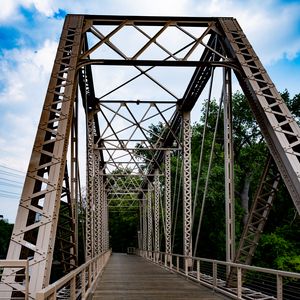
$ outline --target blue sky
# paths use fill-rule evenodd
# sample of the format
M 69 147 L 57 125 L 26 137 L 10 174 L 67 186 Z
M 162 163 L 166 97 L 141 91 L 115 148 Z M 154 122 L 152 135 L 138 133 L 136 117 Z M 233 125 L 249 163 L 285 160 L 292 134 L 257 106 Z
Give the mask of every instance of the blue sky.
M 278 90 L 283 91 L 286 87 L 292 95 L 300 92 L 300 1 L 268 0 L 163 0 L 104 0 L 100 1 L 82 0 L 63 1 L 59 0 L 10 0 L 2 2 L 0 13 L 0 129 L 0 166 L 9 167 L 15 170 L 26 172 L 38 121 L 43 102 L 64 17 L 67 13 L 92 14 L 148 15 L 207 16 L 231 16 L 237 18 L 240 24 L 275 84 Z M 6 198 L 0 196 L 0 213 L 13 222 L 17 211 L 18 197 Z M 19 187 L 14 193 L 22 192 Z M 19 175 L 18 180 L 22 181 Z

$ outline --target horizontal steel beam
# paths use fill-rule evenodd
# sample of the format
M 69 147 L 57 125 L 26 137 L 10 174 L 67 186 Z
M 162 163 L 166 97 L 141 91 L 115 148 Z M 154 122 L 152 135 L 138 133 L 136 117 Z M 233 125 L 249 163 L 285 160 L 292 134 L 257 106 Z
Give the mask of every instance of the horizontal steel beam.
M 167 16 L 125 16 L 103 15 L 102 16 L 96 15 L 83 15 L 86 20 L 90 21 L 94 25 L 118 25 L 124 21 L 128 21 L 128 25 L 133 24 L 141 26 L 163 26 L 166 22 L 173 21 L 176 25 L 180 26 L 189 27 L 207 27 L 211 22 L 215 22 L 219 19 L 215 17 L 189 17 Z
M 81 60 L 76 68 L 80 68 L 84 66 L 91 65 L 100 65 L 135 66 L 144 66 L 167 67 L 198 67 L 202 66 L 217 67 L 227 67 L 236 68 L 236 64 L 233 60 L 223 61 L 197 61 L 179 60 L 175 61 L 167 60 L 146 60 L 130 59 L 126 60 L 122 59 L 91 59 L 87 60 Z

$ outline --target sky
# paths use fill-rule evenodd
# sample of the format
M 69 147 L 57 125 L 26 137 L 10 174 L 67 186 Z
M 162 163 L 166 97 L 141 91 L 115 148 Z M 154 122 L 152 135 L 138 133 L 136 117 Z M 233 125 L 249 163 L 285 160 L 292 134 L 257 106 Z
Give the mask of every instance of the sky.
M 167 16 L 218 17 L 227 16 L 236 18 L 241 26 L 276 86 L 279 91 L 288 90 L 292 96 L 300 92 L 300 0 L 175 0 L 77 0 L 2 0 L 0 12 L 0 143 L 0 214 L 10 221 L 14 222 L 24 177 L 28 164 L 54 58 L 65 14 L 133 15 L 162 15 Z

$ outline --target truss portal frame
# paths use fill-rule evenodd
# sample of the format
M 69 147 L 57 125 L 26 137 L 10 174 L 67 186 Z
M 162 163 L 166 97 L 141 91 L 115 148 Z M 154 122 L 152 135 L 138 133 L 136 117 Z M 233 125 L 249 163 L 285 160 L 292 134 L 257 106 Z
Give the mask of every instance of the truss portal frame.
M 49 284 L 53 255 L 63 182 L 65 170 L 66 159 L 77 81 L 76 68 L 80 52 L 81 38 L 84 18 L 80 16 L 71 16 L 66 19 L 59 45 L 44 105 L 26 177 L 15 224 L 8 252 L 7 259 L 24 259 L 32 256 L 33 258 L 30 263 L 31 275 L 29 289 L 30 295 L 34 298 L 35 292 Z
M 37 133 L 8 253 L 8 259 L 21 259 L 33 256 L 30 265 L 32 274 L 30 282 L 30 296 L 34 298 L 36 292 L 49 284 L 53 254 L 66 162 L 68 145 L 78 88 L 85 111 L 87 123 L 87 177 L 86 183 L 88 187 L 86 203 L 86 259 L 92 258 L 95 254 L 108 248 L 108 209 L 134 205 L 134 210 L 137 214 L 142 201 L 143 249 L 147 249 L 147 207 L 151 206 L 147 194 L 156 176 L 168 174 L 163 167 L 166 152 L 183 151 L 184 167 L 184 254 L 188 255 L 191 251 L 191 216 L 190 131 L 189 114 L 202 94 L 215 68 L 232 68 L 238 79 L 261 129 L 275 162 L 299 212 L 300 208 L 300 130 L 237 22 L 232 18 L 145 17 L 76 15 L 68 15 L 64 25 Z M 148 131 L 151 124 L 162 124 L 160 132 Z M 72 160 L 72 181 L 80 173 Z M 72 138 L 72 159 L 79 141 Z M 76 201 L 74 195 L 76 186 L 71 184 L 71 201 Z M 142 92 L 134 88 L 130 89 L 131 83 L 142 87 Z M 179 142 L 182 127 L 184 136 L 183 143 Z M 175 81 L 169 79 L 176 75 L 181 80 Z M 100 83 L 101 89 L 95 89 L 95 83 Z M 18 291 L 18 283 L 11 288 Z M 165 229 L 171 230 L 168 222 Z M 77 204 L 71 203 L 73 209 Z M 94 195 L 95 191 L 101 195 Z

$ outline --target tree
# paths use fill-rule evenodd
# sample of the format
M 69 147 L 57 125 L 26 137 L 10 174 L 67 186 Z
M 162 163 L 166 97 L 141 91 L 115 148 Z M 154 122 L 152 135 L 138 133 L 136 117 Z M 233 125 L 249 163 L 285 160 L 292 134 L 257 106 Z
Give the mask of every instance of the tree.
M 233 96 L 233 123 L 235 170 L 236 220 L 236 234 L 238 242 L 246 220 L 249 207 L 254 196 L 268 152 L 266 144 L 245 97 L 242 93 L 236 92 Z M 261 242 L 256 251 L 254 264 L 267 267 L 287 269 L 293 271 L 298 270 L 299 266 L 298 262 L 300 253 L 297 241 L 299 234 L 299 217 L 283 183 L 277 193 L 273 208 L 269 216 Z M 197 256 L 219 259 L 225 259 L 225 239 L 224 158 L 223 111 L 221 110 L 219 123 L 213 153 L 213 162 L 208 182 L 208 191 L 206 197 L 205 213 L 201 227 L 199 248 Z M 213 99 L 209 106 L 202 166 L 200 174 L 200 182 L 197 200 L 193 232 L 194 240 L 196 232 L 208 169 L 211 145 L 213 137 L 218 110 L 218 103 Z M 173 151 L 171 161 L 172 175 L 173 215 L 176 211 L 177 201 L 179 201 L 176 225 L 173 219 L 172 229 L 176 226 L 173 253 L 182 253 L 182 231 L 183 227 L 182 208 L 182 191 L 179 187 L 179 177 L 175 179 L 175 173 L 180 174 L 180 167 L 182 163 L 182 157 L 179 151 Z M 200 121 L 192 125 L 192 186 L 194 195 L 198 170 L 201 141 L 205 124 L 205 118 L 207 105 L 203 105 Z M 300 93 L 291 98 L 288 92 L 284 91 L 283 96 L 292 113 L 298 119 L 300 114 Z M 164 127 L 162 123 L 149 127 L 149 139 L 154 144 L 157 140 Z M 137 154 L 146 153 L 138 149 L 145 146 L 138 145 Z M 148 158 L 146 154 L 145 163 Z
M 0 259 L 5 259 L 6 257 L 7 252 L 11 235 L 13 228 L 13 224 L 9 224 L 6 220 L 0 219 Z
M 109 225 L 110 245 L 114 252 L 126 252 L 128 247 L 138 247 L 137 240 L 138 242 L 137 234 L 139 227 L 139 209 L 137 206 L 139 202 L 137 198 L 137 194 L 135 190 L 141 185 L 141 177 L 132 174 L 132 170 L 128 168 L 125 169 L 119 168 L 112 172 L 113 176 L 108 178 L 106 188 L 110 190 L 109 203 Z

